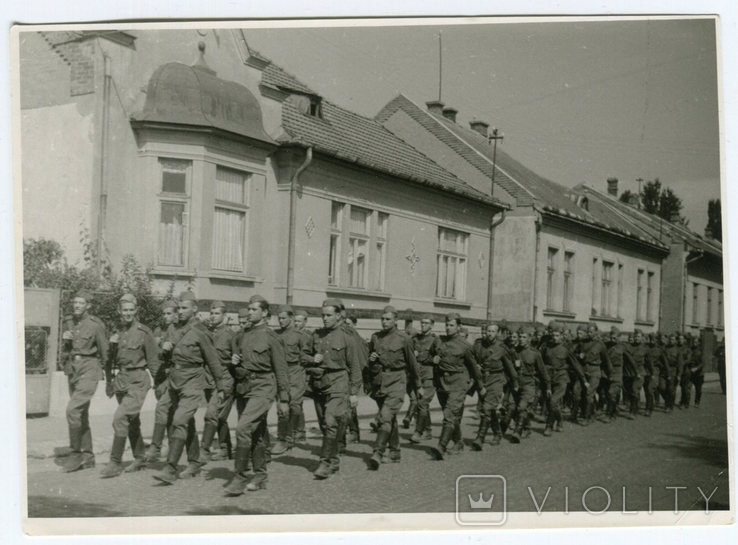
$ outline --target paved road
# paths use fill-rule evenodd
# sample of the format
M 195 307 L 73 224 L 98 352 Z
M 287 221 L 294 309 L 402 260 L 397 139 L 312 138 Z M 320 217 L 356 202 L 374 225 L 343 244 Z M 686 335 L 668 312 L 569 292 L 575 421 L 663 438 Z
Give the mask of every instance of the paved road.
M 708 495 L 717 487 L 709 502 L 710 510 L 728 508 L 728 454 L 725 398 L 714 385 L 705 392 L 701 408 L 667 413 L 658 410 L 651 418 L 641 417 L 632 422 L 622 418 L 611 424 L 595 423 L 587 427 L 567 425 L 564 432 L 547 439 L 541 435 L 543 425 L 535 422 L 533 435 L 518 446 L 505 441 L 498 447 L 486 447 L 483 452 L 466 451 L 443 462 L 433 461 L 428 454 L 428 445 L 410 445 L 407 440 L 411 430 L 403 431 L 402 463 L 383 465 L 377 473 L 367 469 L 373 435 L 366 429 L 361 443 L 352 445 L 342 459 L 340 473 L 326 481 L 315 481 L 310 472 L 316 468 L 320 442 L 316 436 L 269 464 L 269 489 L 234 498 L 224 496 L 223 489 L 231 475 L 232 462 L 210 463 L 198 478 L 169 486 L 158 484 L 151 476 L 162 464 L 155 464 L 148 470 L 112 479 L 99 479 L 99 470 L 107 460 L 107 455 L 98 455 L 98 468 L 70 474 L 61 473 L 52 459 L 28 458 L 28 509 L 30 517 L 80 517 L 259 514 L 408 513 L 454 512 L 456 498 L 455 483 L 458 475 L 501 474 L 508 480 L 508 511 L 534 511 L 529 488 L 533 490 L 539 504 L 551 486 L 543 511 L 564 511 L 567 486 L 570 511 L 582 511 L 582 494 L 593 485 L 606 489 L 611 497 L 610 510 L 622 510 L 622 487 L 626 488 L 626 510 L 648 511 L 650 486 L 653 510 L 674 510 L 675 491 L 666 487 L 687 487 L 679 490 L 679 510 L 705 508 L 698 486 Z M 603 509 L 606 499 L 603 491 L 592 491 L 586 499 L 590 510 Z M 468 442 L 473 437 L 477 421 L 472 413 L 465 415 L 463 429 Z M 439 434 L 440 413 L 433 414 L 435 437 Z M 361 424 L 368 428 L 368 417 Z

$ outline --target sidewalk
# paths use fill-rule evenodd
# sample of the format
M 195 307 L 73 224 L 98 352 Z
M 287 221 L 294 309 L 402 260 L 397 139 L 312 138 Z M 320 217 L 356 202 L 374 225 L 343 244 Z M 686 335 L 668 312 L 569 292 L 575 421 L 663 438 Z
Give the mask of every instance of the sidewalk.
M 27 448 L 27 456 L 31 458 L 49 458 L 54 456 L 54 448 L 68 446 L 68 428 L 65 418 L 40 417 L 42 418 L 26 418 Z M 89 417 L 93 438 L 93 449 L 96 455 L 110 452 L 113 438 L 112 415 L 98 415 Z M 369 397 L 362 394 L 359 398 L 358 411 L 361 429 L 369 430 L 369 422 L 375 415 L 377 410 L 376 403 Z M 150 442 L 154 424 L 154 411 L 141 412 L 142 431 L 146 442 Z M 308 436 L 312 427 L 317 427 L 317 419 L 312 400 L 306 399 L 303 405 L 304 409 Z M 705 373 L 703 390 L 720 391 L 718 373 Z M 270 433 L 276 436 L 277 412 L 275 404 L 269 412 L 268 419 Z M 198 431 L 202 431 L 205 408 L 200 408 L 195 415 Z M 431 404 L 435 422 L 440 419 L 440 407 L 436 397 Z M 235 407 L 228 420 L 231 430 L 235 429 L 237 417 Z M 466 407 L 476 406 L 476 396 L 466 399 Z M 406 401 L 400 414 L 403 415 L 408 406 Z M 126 449 L 131 449 L 127 444 Z

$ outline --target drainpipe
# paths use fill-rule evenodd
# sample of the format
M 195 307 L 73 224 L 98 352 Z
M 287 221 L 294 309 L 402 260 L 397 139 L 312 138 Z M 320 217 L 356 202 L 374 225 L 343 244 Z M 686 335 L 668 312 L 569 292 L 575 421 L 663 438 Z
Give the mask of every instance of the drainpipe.
M 490 226 L 490 232 L 488 276 L 488 286 L 487 309 L 487 320 L 492 321 L 493 293 L 493 270 L 494 258 L 495 236 L 495 230 L 505 219 L 506 209 L 503 209 L 499 220 L 493 220 Z
M 531 322 L 536 322 L 538 306 L 537 303 L 539 268 L 540 238 L 540 234 L 542 226 L 542 220 L 540 212 L 534 210 L 536 215 L 535 222 L 535 248 L 534 261 L 532 294 L 531 309 Z
M 98 273 L 102 272 L 102 256 L 104 247 L 103 242 L 105 235 L 105 231 L 107 211 L 107 191 L 106 162 L 107 144 L 109 128 L 109 103 L 111 74 L 110 73 L 110 57 L 103 51 L 104 67 L 103 98 L 102 113 L 100 154 L 99 169 L 100 197 L 97 227 L 96 256 L 96 265 Z
M 292 177 L 290 188 L 290 209 L 289 228 L 288 251 L 288 268 L 286 304 L 290 305 L 293 304 L 294 281 L 295 270 L 296 236 L 297 193 L 297 188 L 299 176 L 305 171 L 312 161 L 313 153 L 313 147 L 307 147 L 305 160 Z
M 685 259 L 684 263 L 683 284 L 683 298 L 681 327 L 679 329 L 681 332 L 685 331 L 687 323 L 686 318 L 687 287 L 688 281 L 688 265 L 704 257 L 704 253 L 701 251 L 699 254 L 690 259 Z

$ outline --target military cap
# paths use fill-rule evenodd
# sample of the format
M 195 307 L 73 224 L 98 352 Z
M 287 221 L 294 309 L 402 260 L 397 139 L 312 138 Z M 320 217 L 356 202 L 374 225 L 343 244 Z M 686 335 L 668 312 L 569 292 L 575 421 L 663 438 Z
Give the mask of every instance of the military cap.
M 303 316 L 307 318 L 308 316 L 308 312 L 303 309 L 299 309 L 294 312 L 295 316 Z
M 461 317 L 460 314 L 455 312 L 451 312 L 446 315 L 446 321 L 455 320 L 459 325 L 461 321 Z
M 278 314 L 285 313 L 292 315 L 296 314 L 295 313 L 290 305 L 282 305 L 279 309 Z
M 535 331 L 539 333 L 540 334 L 545 333 L 546 329 L 543 325 L 539 325 L 535 327 Z
M 127 293 L 120 297 L 119 303 L 133 303 L 135 306 L 137 303 L 136 298 L 133 294 L 129 293 Z
M 248 317 L 248 308 L 242 308 L 238 310 L 238 317 Z
M 195 295 L 192 291 L 182 291 L 179 297 L 179 301 L 181 302 L 188 301 L 192 301 L 196 303 L 197 303 L 197 299 Z
M 267 303 L 267 301 L 263 296 L 256 294 L 251 296 L 249 300 L 249 304 L 257 303 L 258 302 L 262 302 Z
M 534 334 L 536 330 L 534 327 L 531 326 L 521 327 L 520 332 L 521 334 L 532 335 Z
M 550 329 L 552 329 L 559 324 L 558 323 L 556 320 L 551 320 L 550 322 L 549 320 L 548 327 Z
M 435 320 L 432 315 L 428 314 L 425 314 L 421 316 L 421 321 L 424 320 L 430 320 L 433 324 L 435 321 Z
M 162 310 L 169 308 L 171 308 L 175 309 L 178 307 L 178 303 L 174 300 L 173 299 L 169 299 L 164 302 L 161 307 Z
M 397 311 L 394 306 L 390 305 L 386 305 L 388 306 L 385 306 L 381 314 L 392 313 L 396 316 L 397 316 Z
M 404 313 L 406 319 L 412 319 L 412 315 L 414 314 L 414 310 L 411 308 L 409 308 L 405 310 Z
M 586 332 L 588 329 L 589 328 L 585 325 L 581 324 L 577 326 L 577 331 L 582 331 Z
M 550 328 L 552 332 L 562 332 L 563 328 L 561 324 L 555 321 L 553 321 L 549 324 L 549 328 Z
M 86 290 L 83 289 L 76 292 L 74 298 L 81 298 L 85 299 L 86 302 L 90 303 L 92 300 L 92 295 L 90 291 Z
M 635 330 L 634 328 L 633 334 L 635 335 L 639 334 L 643 334 L 643 331 L 640 329 L 636 328 Z
M 599 330 L 598 325 L 595 323 L 589 323 L 587 327 L 588 331 L 589 329 L 593 329 L 597 331 Z
M 225 309 L 226 306 L 224 302 L 220 300 L 215 300 L 210 304 L 210 309 L 223 308 Z
M 507 320 L 503 318 L 498 322 L 498 326 L 502 329 L 506 330 L 509 328 Z
M 330 306 L 334 307 L 339 310 L 341 310 L 342 306 L 342 302 L 338 299 L 334 298 L 330 298 L 325 300 L 324 300 L 322 304 L 322 307 L 326 307 Z
M 337 301 L 339 308 L 343 312 L 346 308 L 342 299 L 338 298 L 334 299 Z
M 616 326 L 612 326 L 610 331 L 611 335 L 618 335 L 620 334 L 620 330 Z

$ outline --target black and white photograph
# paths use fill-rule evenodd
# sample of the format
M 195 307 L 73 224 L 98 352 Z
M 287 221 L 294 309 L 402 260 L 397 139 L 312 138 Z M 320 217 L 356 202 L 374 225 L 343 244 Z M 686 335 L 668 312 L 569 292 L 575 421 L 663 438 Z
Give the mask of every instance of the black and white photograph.
M 366 528 L 379 515 L 389 529 L 456 530 L 534 527 L 721 525 L 733 522 L 731 373 L 726 347 L 729 311 L 722 252 L 726 211 L 721 133 L 720 18 L 701 16 L 307 20 L 17 26 L 12 31 L 16 245 L 23 248 L 17 287 L 21 419 L 24 521 L 28 534 L 105 534 L 107 525 L 126 520 L 126 533 L 144 532 L 175 517 L 204 532 Z M 209 516 L 225 522 L 202 529 Z

